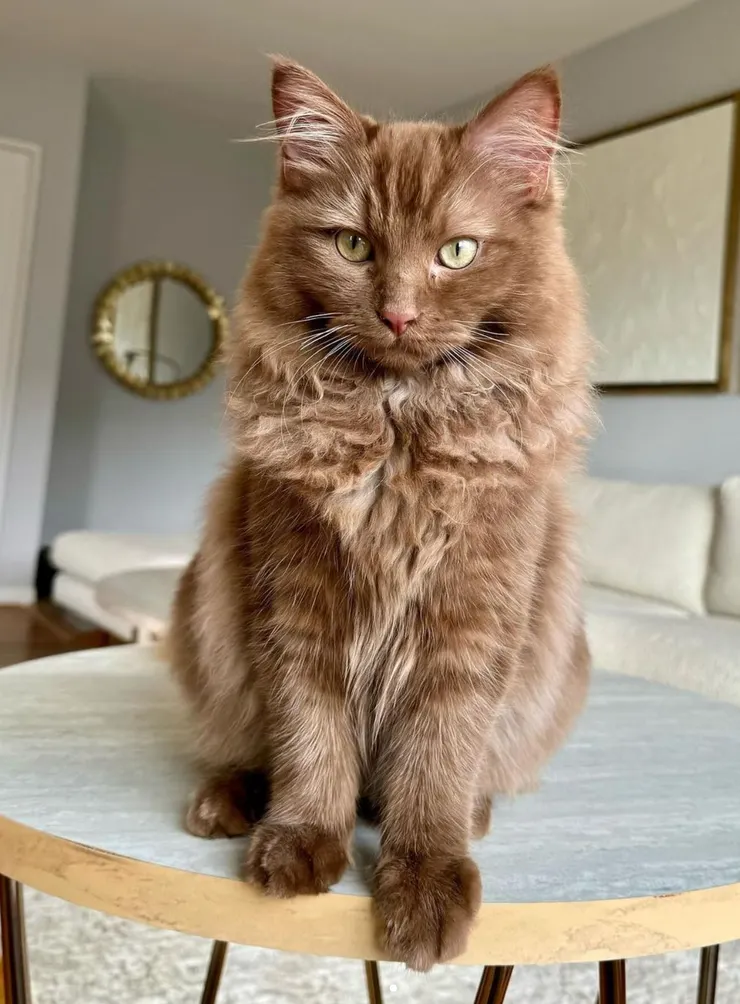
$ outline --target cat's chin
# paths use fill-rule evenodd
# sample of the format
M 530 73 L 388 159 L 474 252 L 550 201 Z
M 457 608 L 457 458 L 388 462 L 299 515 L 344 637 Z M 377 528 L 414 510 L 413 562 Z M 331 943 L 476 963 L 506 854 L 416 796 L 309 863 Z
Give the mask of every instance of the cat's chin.
M 354 346 L 357 360 L 361 359 L 365 368 L 374 371 L 379 375 L 394 374 L 407 376 L 433 368 L 439 365 L 445 365 L 452 357 L 449 351 L 443 348 L 430 346 L 426 347 L 415 346 L 413 350 L 400 344 L 396 346 L 380 346 L 363 344 Z

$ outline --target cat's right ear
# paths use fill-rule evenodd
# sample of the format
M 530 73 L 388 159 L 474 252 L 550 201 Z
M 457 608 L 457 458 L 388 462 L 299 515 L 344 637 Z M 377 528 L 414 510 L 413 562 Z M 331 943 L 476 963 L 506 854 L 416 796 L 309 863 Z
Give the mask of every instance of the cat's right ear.
M 281 177 L 286 187 L 300 187 L 310 181 L 316 174 L 336 168 L 338 158 L 335 152 L 341 147 L 364 138 L 364 130 L 361 120 L 321 79 L 298 63 L 277 57 L 274 61 L 272 81 L 272 97 L 275 125 L 280 144 L 281 158 Z
M 547 193 L 551 169 L 560 146 L 561 94 L 558 76 L 552 67 L 544 67 L 523 77 L 504 93 L 487 105 L 464 129 L 464 142 L 482 155 L 498 162 L 520 180 L 521 189 L 535 201 L 540 201 Z

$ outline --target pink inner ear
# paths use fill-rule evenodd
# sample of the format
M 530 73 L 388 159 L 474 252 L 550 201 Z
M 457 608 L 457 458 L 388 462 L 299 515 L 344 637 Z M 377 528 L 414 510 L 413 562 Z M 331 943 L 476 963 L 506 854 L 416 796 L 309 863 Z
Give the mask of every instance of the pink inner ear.
M 559 84 L 554 71 L 547 69 L 529 74 L 501 96 L 487 105 L 479 115 L 468 124 L 466 138 L 479 152 L 526 176 L 528 193 L 535 198 L 541 198 L 546 193 L 551 165 L 559 144 L 561 101 Z
M 356 117 L 334 92 L 312 73 L 295 63 L 280 60 L 274 67 L 272 87 L 273 107 L 277 132 L 282 138 L 282 154 L 286 167 L 313 171 L 327 166 L 331 159 L 331 148 L 356 131 Z
M 284 158 L 296 166 L 304 165 L 307 169 L 320 166 L 325 162 L 331 146 L 341 139 L 342 133 L 331 120 L 313 111 L 299 109 L 276 120 L 277 133 L 283 137 L 282 148 Z

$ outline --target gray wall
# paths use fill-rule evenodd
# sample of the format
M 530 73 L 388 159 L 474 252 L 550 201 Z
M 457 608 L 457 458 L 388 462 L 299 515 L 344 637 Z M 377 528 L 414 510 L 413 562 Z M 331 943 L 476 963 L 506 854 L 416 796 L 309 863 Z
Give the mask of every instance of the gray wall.
M 269 197 L 273 174 L 273 151 L 267 147 L 233 144 L 228 127 L 146 96 L 140 87 L 130 91 L 117 84 L 91 84 L 84 148 L 81 189 L 44 535 L 46 541 L 65 528 L 185 532 L 196 525 L 205 488 L 216 472 L 223 452 L 221 377 L 202 392 L 179 401 L 158 402 L 136 397 L 112 381 L 91 353 L 88 342 L 91 310 L 96 295 L 117 270 L 141 258 L 176 259 L 196 269 L 230 301 L 257 235 L 260 214 Z
M 0 48 L 0 134 L 39 144 L 43 149 L 40 194 L 21 357 L 7 489 L 0 532 L 0 590 L 8 597 L 14 590 L 20 600 L 31 586 L 41 531 L 63 333 L 84 118 L 86 81 L 83 71 L 55 63 L 50 57 Z
M 567 132 L 575 140 L 648 118 L 740 88 L 740 0 L 702 0 L 684 10 L 567 59 L 562 65 Z M 632 478 L 645 481 L 682 481 L 711 484 L 730 474 L 740 472 L 740 397 L 736 395 L 688 396 L 641 395 L 603 398 L 600 407 L 603 426 L 592 448 L 590 467 L 599 476 Z M 473 106 L 451 110 L 453 116 L 467 116 Z M 740 344 L 740 316 L 736 317 L 736 344 Z

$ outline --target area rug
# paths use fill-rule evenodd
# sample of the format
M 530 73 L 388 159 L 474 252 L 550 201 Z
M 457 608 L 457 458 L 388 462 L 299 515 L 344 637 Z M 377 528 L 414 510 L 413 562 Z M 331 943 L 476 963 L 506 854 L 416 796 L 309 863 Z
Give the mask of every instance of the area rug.
M 82 909 L 27 889 L 26 910 L 34 1004 L 197 1004 L 210 951 L 209 941 L 153 929 Z M 364 970 L 360 962 L 291 955 L 233 945 L 229 953 L 218 1004 L 365 1004 Z M 472 1004 L 480 972 L 478 968 L 444 966 L 424 976 L 407 972 L 402 966 L 380 964 L 385 1004 Z M 696 993 L 698 953 L 679 953 L 628 962 L 629 1004 L 694 1004 Z M 594 1004 L 597 979 L 594 965 L 525 967 L 515 971 L 506 1004 Z M 718 1004 L 733 1004 L 740 1000 L 740 942 L 722 947 Z

